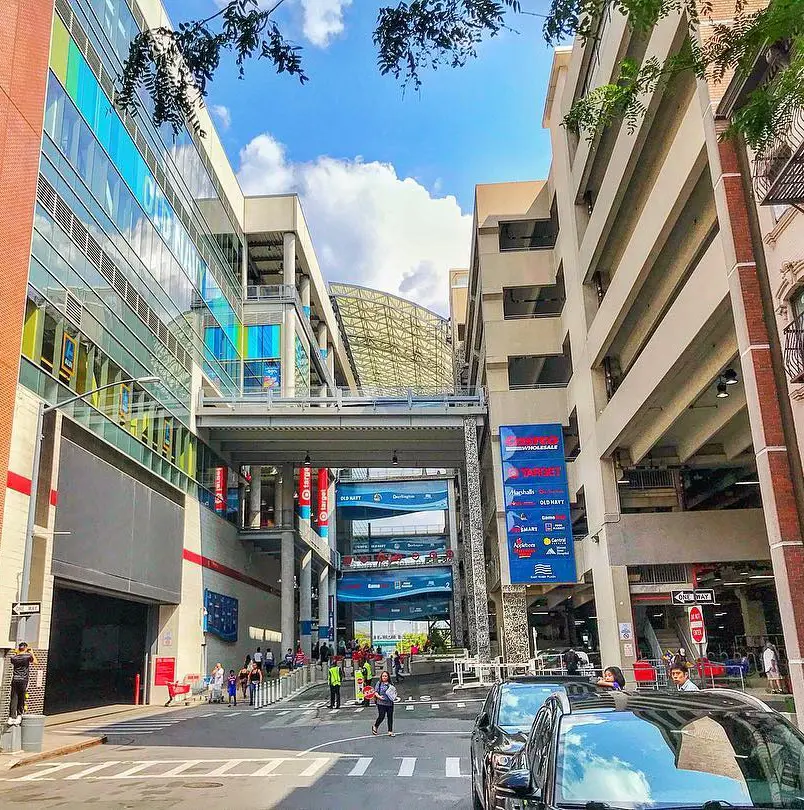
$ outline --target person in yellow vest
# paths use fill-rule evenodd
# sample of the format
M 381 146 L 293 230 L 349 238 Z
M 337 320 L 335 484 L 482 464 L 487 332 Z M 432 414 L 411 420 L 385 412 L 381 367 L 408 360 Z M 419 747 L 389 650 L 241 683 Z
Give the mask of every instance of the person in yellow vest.
M 329 709 L 340 709 L 340 695 L 342 672 L 339 663 L 332 659 L 327 678 L 330 689 L 330 700 Z

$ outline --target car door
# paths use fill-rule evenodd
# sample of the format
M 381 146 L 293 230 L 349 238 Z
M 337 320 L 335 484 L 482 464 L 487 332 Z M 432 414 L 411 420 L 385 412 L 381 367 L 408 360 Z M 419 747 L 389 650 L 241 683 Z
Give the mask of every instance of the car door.
M 541 708 L 535 719 L 528 741 L 526 749 L 526 756 L 531 776 L 531 783 L 539 792 L 544 802 L 548 787 L 548 776 L 552 745 L 553 731 L 556 720 L 554 700 L 548 700 L 547 704 Z
M 496 698 L 499 688 L 496 684 L 490 691 L 476 720 L 471 737 L 471 756 L 473 772 L 476 776 L 478 790 L 482 790 L 484 774 L 483 770 L 489 732 L 493 727 L 496 720 L 495 714 Z M 490 725 L 486 730 L 479 728 L 479 720 L 484 714 L 488 714 Z

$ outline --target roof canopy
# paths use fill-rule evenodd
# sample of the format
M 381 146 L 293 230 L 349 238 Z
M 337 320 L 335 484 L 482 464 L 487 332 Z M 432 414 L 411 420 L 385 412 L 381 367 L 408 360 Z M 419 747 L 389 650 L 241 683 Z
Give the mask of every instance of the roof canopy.
M 421 392 L 444 392 L 454 390 L 454 380 L 450 325 L 448 320 L 425 308 L 388 293 L 353 285 L 334 283 L 329 286 L 331 299 L 361 388 L 374 393 L 394 393 L 406 388 Z

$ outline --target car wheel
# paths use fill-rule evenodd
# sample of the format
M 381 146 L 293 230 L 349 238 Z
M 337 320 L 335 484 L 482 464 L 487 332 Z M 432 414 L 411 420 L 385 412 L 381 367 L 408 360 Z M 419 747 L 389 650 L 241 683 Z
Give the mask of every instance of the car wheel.
M 473 810 L 485 810 L 476 785 L 476 779 L 474 765 L 472 769 L 471 785 L 472 801 L 472 806 Z

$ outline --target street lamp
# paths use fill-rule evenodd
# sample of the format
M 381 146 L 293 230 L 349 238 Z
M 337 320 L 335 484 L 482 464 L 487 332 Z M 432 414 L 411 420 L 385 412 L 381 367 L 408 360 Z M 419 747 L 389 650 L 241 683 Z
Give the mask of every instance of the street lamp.
M 43 436 L 43 423 L 45 414 L 99 392 L 122 384 L 133 383 L 141 384 L 159 382 L 161 378 L 154 376 L 144 376 L 144 377 L 124 379 L 103 385 L 82 394 L 75 395 L 65 400 L 48 406 L 41 400 L 38 405 L 30 491 L 22 572 L 18 602 L 27 602 L 30 586 L 30 575 L 35 519 L 36 502 L 38 495 L 39 469 Z M 18 619 L 16 637 L 17 642 L 25 640 L 25 632 L 28 616 L 23 616 Z

